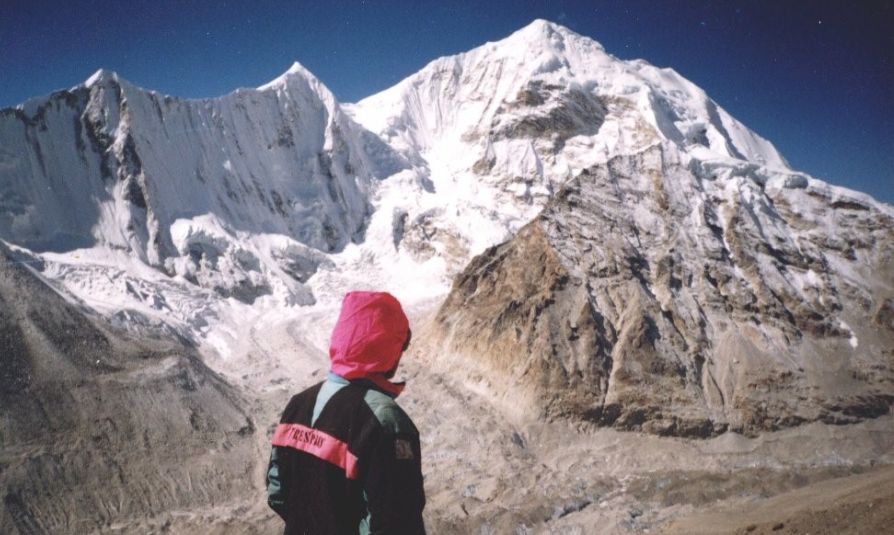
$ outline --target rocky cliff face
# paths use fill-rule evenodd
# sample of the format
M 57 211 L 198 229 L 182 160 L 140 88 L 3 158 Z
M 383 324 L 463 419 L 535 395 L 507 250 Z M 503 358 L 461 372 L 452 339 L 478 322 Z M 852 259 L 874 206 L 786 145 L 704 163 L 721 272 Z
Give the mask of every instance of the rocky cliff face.
M 539 215 L 512 239 L 477 256 L 458 278 L 435 320 L 435 329 L 447 350 L 478 366 L 496 397 L 529 417 L 568 416 L 607 425 L 662 434 L 708 436 L 728 430 L 751 433 L 814 421 L 846 423 L 887 413 L 894 398 L 894 331 L 889 321 L 894 293 L 894 218 L 889 207 L 793 176 L 766 174 L 754 165 L 726 170 L 722 177 L 696 160 L 684 165 L 674 147 L 658 145 L 636 154 L 615 157 L 606 164 L 584 170 L 560 190 Z

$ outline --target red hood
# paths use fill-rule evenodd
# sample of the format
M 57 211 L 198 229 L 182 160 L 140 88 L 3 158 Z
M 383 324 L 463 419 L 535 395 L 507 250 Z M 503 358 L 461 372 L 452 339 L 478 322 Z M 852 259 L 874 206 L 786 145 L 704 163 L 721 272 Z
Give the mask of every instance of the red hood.
M 404 385 L 388 381 L 383 375 L 397 366 L 409 331 L 409 323 L 398 300 L 387 292 L 349 292 L 344 297 L 340 314 L 331 336 L 330 349 L 331 371 L 346 379 L 365 379 L 369 380 L 396 396 Z

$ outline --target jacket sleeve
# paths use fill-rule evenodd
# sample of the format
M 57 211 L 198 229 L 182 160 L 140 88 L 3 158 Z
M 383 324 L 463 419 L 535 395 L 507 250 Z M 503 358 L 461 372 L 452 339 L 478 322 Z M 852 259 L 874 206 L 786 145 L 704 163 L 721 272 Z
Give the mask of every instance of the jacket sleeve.
M 285 520 L 285 510 L 288 488 L 284 479 L 285 473 L 281 466 L 282 448 L 274 446 L 272 449 L 266 479 L 267 485 L 268 505 L 281 517 Z
M 384 430 L 375 442 L 371 451 L 369 468 L 364 488 L 366 494 L 369 513 L 370 535 L 400 534 L 413 535 L 425 535 L 425 530 L 422 515 L 425 502 L 421 464 L 421 453 L 418 433 L 403 433 L 395 434 Z

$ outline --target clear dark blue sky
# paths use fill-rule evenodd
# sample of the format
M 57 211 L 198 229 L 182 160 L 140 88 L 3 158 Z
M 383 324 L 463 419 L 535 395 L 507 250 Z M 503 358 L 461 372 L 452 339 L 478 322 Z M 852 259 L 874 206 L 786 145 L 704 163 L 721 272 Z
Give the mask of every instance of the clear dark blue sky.
M 255 87 L 281 74 L 296 59 L 318 76 L 342 101 L 351 102 L 391 86 L 435 58 L 464 51 L 486 42 L 500 39 L 537 18 L 546 18 L 600 41 L 608 52 L 623 59 L 642 58 L 658 66 L 670 66 L 697 84 L 738 119 L 775 144 L 794 167 L 831 182 L 867 192 L 884 201 L 894 204 L 894 1 L 659 1 L 545 1 L 503 0 L 453 2 L 448 0 L 368 1 L 80 0 L 0 0 L 0 108 L 79 83 L 102 66 L 143 87 L 182 97 L 215 97 L 239 87 Z

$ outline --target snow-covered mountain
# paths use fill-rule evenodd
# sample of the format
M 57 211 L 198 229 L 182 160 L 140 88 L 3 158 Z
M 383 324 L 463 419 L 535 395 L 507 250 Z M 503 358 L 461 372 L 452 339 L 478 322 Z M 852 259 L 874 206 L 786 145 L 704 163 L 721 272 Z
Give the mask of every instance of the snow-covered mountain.
M 298 64 L 268 85 L 206 100 L 183 100 L 140 89 L 103 70 L 81 85 L 0 112 L 0 236 L 43 265 L 43 274 L 126 327 L 172 329 L 225 356 L 250 324 L 302 314 L 302 305 L 331 306 L 348 287 L 385 287 L 410 303 L 447 294 L 452 278 L 476 255 L 508 239 L 536 217 L 557 192 L 586 173 L 598 173 L 616 158 L 659 153 L 663 164 L 634 168 L 635 191 L 614 180 L 602 184 L 603 194 L 622 200 L 610 220 L 633 220 L 638 231 L 656 231 L 655 241 L 638 240 L 637 251 L 648 258 L 679 240 L 693 244 L 693 254 L 677 261 L 706 263 L 709 274 L 720 269 L 732 284 L 780 295 L 783 286 L 793 299 L 820 293 L 839 275 L 874 299 L 890 290 L 889 266 L 870 268 L 891 243 L 884 229 L 892 208 L 857 192 L 834 187 L 791 169 L 772 144 L 736 121 L 700 89 L 674 71 L 610 56 L 598 42 L 540 19 L 504 39 L 455 56 L 440 58 L 386 91 L 350 105 L 340 105 L 322 83 Z M 658 231 L 661 210 L 674 209 L 675 238 Z M 779 270 L 779 254 L 818 261 Z M 580 247 L 598 248 L 611 229 L 601 229 Z M 674 288 L 670 295 L 654 295 L 665 307 L 690 290 Z M 735 301 L 729 313 L 751 304 Z
M 100 70 L 79 86 L 2 111 L 0 124 L 0 234 L 4 239 L 39 252 L 64 252 L 91 247 L 125 252 L 139 262 L 249 302 L 284 280 L 298 303 L 312 301 L 300 288 L 320 256 L 313 251 L 331 252 L 343 249 L 348 242 L 361 242 L 370 211 L 369 195 L 373 182 L 395 172 L 402 163 L 382 142 L 359 127 L 342 112 L 331 92 L 297 63 L 282 76 L 257 90 L 239 90 L 218 99 L 191 101 L 164 96 L 135 87 L 111 72 Z M 250 245 L 261 235 L 279 235 L 273 243 Z
M 459 236 L 448 235 L 452 250 L 481 252 L 483 244 L 509 235 L 534 216 L 557 188 L 581 171 L 617 155 L 635 153 L 659 142 L 667 142 L 683 155 L 729 168 L 746 163 L 770 171 L 792 173 L 771 143 L 753 133 L 718 106 L 702 90 L 670 69 L 658 69 L 641 60 L 626 62 L 607 54 L 598 42 L 539 19 L 505 39 L 458 55 L 437 59 L 412 76 L 385 91 L 347 107 L 349 113 L 424 170 L 434 201 L 421 203 L 407 215 L 405 227 L 460 228 Z M 431 235 L 431 231 L 417 230 L 415 234 Z
M 566 167 L 574 167 L 576 158 L 598 157 L 636 149 L 650 143 L 649 133 L 674 142 L 680 149 L 700 145 L 718 155 L 786 169 L 786 163 L 773 146 L 727 114 L 700 89 L 671 69 L 659 69 L 641 60 L 624 62 L 606 53 L 600 43 L 545 20 L 537 20 L 507 38 L 458 55 L 437 59 L 404 81 L 349 108 L 360 122 L 409 155 L 434 152 L 446 145 L 478 143 L 477 155 L 466 154 L 464 160 L 484 157 L 490 170 L 523 172 L 525 167 L 513 167 L 512 157 L 541 155 L 537 149 L 551 148 L 554 156 L 542 172 L 561 178 Z M 613 105 L 624 109 L 623 118 L 641 121 L 625 123 L 608 111 Z M 565 146 L 570 139 L 577 151 Z
M 709 435 L 729 429 L 752 432 L 817 420 L 843 422 L 885 413 L 894 398 L 894 329 L 889 320 L 894 301 L 894 210 L 864 195 L 831 186 L 791 169 L 773 145 L 736 121 L 702 91 L 674 71 L 611 57 L 597 42 L 545 21 L 536 21 L 506 39 L 436 61 L 394 87 L 348 108 L 354 117 L 426 171 L 434 201 L 402 214 L 407 247 L 420 249 L 415 236 L 426 235 L 425 247 L 458 243 L 452 250 L 480 252 L 480 236 L 515 235 L 519 224 L 538 217 L 511 241 L 484 252 L 459 276 L 437 318 L 435 332 L 458 369 L 471 365 L 470 377 L 491 377 L 482 388 L 524 415 L 570 415 L 624 428 L 674 434 Z

